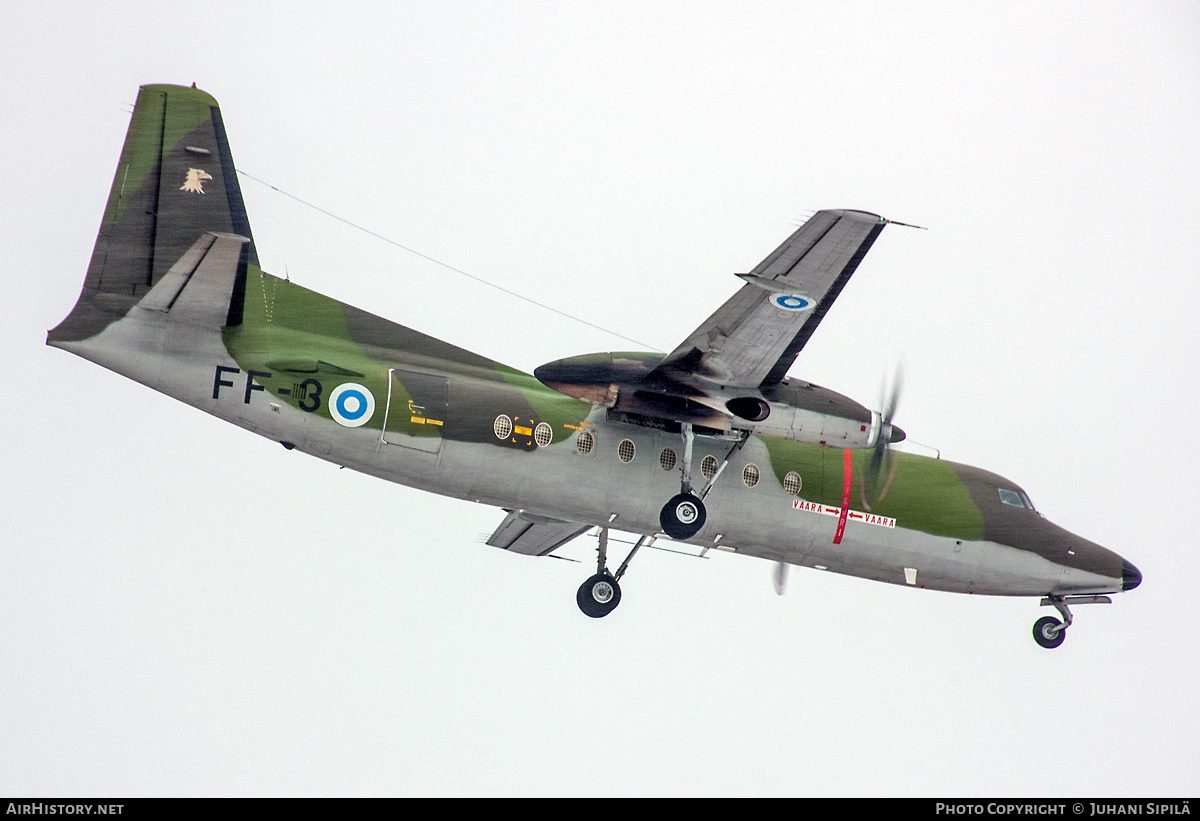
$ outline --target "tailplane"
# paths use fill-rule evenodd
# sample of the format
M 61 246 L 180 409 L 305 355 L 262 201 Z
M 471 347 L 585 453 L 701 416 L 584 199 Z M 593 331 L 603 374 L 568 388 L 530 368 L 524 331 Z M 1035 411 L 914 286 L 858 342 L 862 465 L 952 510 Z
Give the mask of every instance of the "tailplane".
M 76 341 L 91 338 L 122 317 L 157 285 L 203 236 L 210 233 L 245 237 L 242 259 L 257 268 L 258 260 L 217 100 L 192 86 L 148 85 L 140 89 L 83 288 L 75 308 L 60 325 L 48 333 L 48 343 Z

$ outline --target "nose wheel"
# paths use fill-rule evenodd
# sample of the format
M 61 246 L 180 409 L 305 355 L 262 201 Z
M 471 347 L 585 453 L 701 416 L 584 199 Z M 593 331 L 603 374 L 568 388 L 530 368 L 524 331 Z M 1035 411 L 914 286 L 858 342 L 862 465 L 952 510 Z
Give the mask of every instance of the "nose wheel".
M 1066 629 L 1061 621 L 1051 616 L 1039 618 L 1035 623 L 1033 629 L 1033 637 L 1040 646 L 1049 649 L 1053 649 L 1062 645 L 1066 637 Z

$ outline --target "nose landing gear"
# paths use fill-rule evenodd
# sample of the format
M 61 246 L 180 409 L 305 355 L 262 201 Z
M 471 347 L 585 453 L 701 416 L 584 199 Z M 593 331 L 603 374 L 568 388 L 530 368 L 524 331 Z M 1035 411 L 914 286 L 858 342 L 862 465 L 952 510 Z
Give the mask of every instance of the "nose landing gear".
M 1055 649 L 1065 642 L 1067 628 L 1071 626 L 1073 618 L 1067 604 L 1084 604 L 1111 603 L 1111 597 L 1100 595 L 1088 595 L 1074 596 L 1050 595 L 1041 600 L 1041 606 L 1054 606 L 1063 617 L 1063 622 L 1051 616 L 1042 617 L 1036 621 L 1033 627 L 1033 637 L 1039 646 L 1049 649 Z

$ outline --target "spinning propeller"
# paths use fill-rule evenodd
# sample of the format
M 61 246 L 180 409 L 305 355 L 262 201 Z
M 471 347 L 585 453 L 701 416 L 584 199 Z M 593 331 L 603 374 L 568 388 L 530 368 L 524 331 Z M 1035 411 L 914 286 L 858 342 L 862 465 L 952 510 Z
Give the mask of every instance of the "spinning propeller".
M 869 493 L 872 501 L 879 503 L 886 495 L 895 469 L 895 461 L 891 454 L 890 444 L 905 440 L 905 432 L 892 422 L 898 406 L 903 384 L 903 369 L 898 365 L 893 373 L 890 388 L 885 384 L 881 391 L 881 407 L 879 423 L 879 431 L 874 444 L 871 458 L 864 477 L 864 505 L 867 501 L 865 495 Z
M 903 382 L 903 370 L 898 364 L 892 375 L 890 387 L 885 383 L 881 390 L 881 409 L 878 422 L 879 428 L 872 450 L 871 459 L 867 466 L 861 487 L 861 495 L 864 508 L 869 511 L 872 503 L 878 504 L 886 497 L 895 469 L 896 461 L 891 452 L 890 445 L 906 438 L 905 432 L 893 423 L 901 395 Z M 787 584 L 789 565 L 783 562 L 776 562 L 772 574 L 773 586 L 777 595 L 784 595 Z

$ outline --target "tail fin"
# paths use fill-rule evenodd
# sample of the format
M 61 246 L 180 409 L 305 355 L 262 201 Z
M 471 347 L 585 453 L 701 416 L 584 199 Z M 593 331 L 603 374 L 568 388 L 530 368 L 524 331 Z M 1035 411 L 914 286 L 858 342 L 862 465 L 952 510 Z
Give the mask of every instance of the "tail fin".
M 236 234 L 248 238 L 247 261 L 257 267 L 258 259 L 218 105 L 212 96 L 193 87 L 148 84 L 140 89 L 81 295 L 71 314 L 49 333 L 48 343 L 88 339 L 125 315 L 206 232 Z

